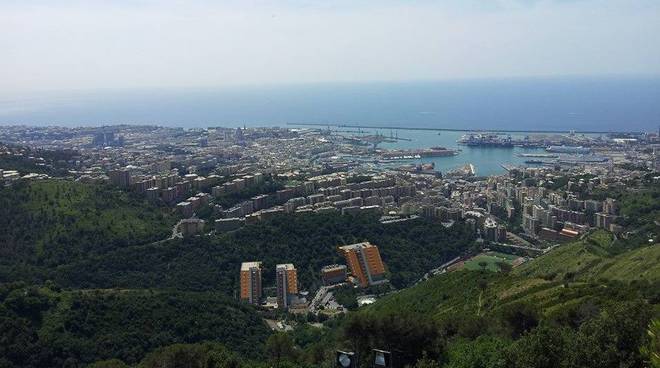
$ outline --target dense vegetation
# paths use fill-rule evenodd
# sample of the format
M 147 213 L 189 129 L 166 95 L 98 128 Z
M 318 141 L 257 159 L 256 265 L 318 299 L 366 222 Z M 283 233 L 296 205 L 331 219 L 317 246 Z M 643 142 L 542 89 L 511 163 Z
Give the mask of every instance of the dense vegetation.
M 436 340 L 428 343 L 421 349 L 415 345 L 406 346 L 401 350 L 413 357 L 407 360 L 412 363 L 423 355 L 422 350 L 433 364 L 444 364 L 448 367 L 641 367 L 648 357 L 639 351 L 647 342 L 646 329 L 653 317 L 658 317 L 660 309 L 660 245 L 650 245 L 614 255 L 607 252 L 613 240 L 610 235 L 601 231 L 573 244 L 561 247 L 507 274 L 478 271 L 460 271 L 436 277 L 416 286 L 388 296 L 350 318 L 345 328 L 345 339 L 360 339 L 352 345 L 366 355 L 367 347 L 384 346 L 401 348 L 401 342 L 392 341 L 393 330 L 382 331 L 372 327 L 389 321 L 411 318 L 406 325 L 413 325 L 419 319 L 427 319 L 423 326 L 434 325 Z
M 216 293 L 193 293 L 157 291 L 107 290 L 60 291 L 55 288 L 38 288 L 15 284 L 5 284 L 0 290 L 0 367 L 75 366 L 100 360 L 116 358 L 130 364 L 139 362 L 147 352 L 162 346 L 177 343 L 195 343 L 205 341 L 223 341 L 227 346 L 245 357 L 261 358 L 268 330 L 254 310 Z
M 147 287 L 164 287 L 191 290 L 219 290 L 232 295 L 238 288 L 238 271 L 241 262 L 255 260 L 263 261 L 263 285 L 274 285 L 275 266 L 279 263 L 292 263 L 296 266 L 301 287 L 312 290 L 320 284 L 320 270 L 322 266 L 334 263 L 344 263 L 337 251 L 336 246 L 363 241 L 368 241 L 378 245 L 389 272 L 392 284 L 396 287 L 404 287 L 416 281 L 427 271 L 466 251 L 472 239 L 468 229 L 459 224 L 448 230 L 440 224 L 421 219 L 413 221 L 393 224 L 381 224 L 375 216 L 343 216 L 336 214 L 313 215 L 284 215 L 253 225 L 246 226 L 237 231 L 216 236 L 174 240 L 162 243 L 122 248 L 99 257 L 91 257 L 56 269 L 56 280 L 59 284 L 80 287 L 124 287 L 128 288 Z
M 216 359 L 212 349 L 201 345 L 174 346 L 153 354 L 163 361 L 172 362 L 193 354 L 199 363 L 193 367 L 203 367 L 211 361 L 213 366 L 249 367 L 273 366 L 288 367 L 330 367 L 335 348 L 347 349 L 359 352 L 365 366 L 372 359 L 371 348 L 380 348 L 393 351 L 398 362 L 419 368 L 434 367 L 643 367 L 652 359 L 651 352 L 657 352 L 658 341 L 649 340 L 647 329 L 657 332 L 658 322 L 651 322 L 660 313 L 660 246 L 640 244 L 636 249 L 610 254 L 613 238 L 608 232 L 598 231 L 579 241 L 559 248 L 508 273 L 498 273 L 483 271 L 458 271 L 434 277 L 413 287 L 386 296 L 373 305 L 332 321 L 321 328 L 300 324 L 292 333 L 271 335 L 266 344 L 266 361 L 255 362 L 229 354 L 221 347 Z M 186 352 L 177 356 L 173 351 Z
M 620 200 L 624 234 L 616 236 L 599 230 L 514 269 L 503 268 L 501 273 L 480 270 L 451 272 L 417 283 L 424 273 L 458 255 L 475 251 L 472 233 L 459 221 L 449 229 L 428 219 L 382 225 L 374 215 L 307 214 L 285 215 L 219 235 L 167 240 L 175 220 L 167 208 L 155 206 L 134 195 L 103 186 L 60 180 L 21 182 L 0 191 L 0 367 L 86 366 L 111 368 L 130 367 L 330 367 L 335 348 L 357 351 L 366 365 L 373 347 L 394 351 L 398 362 L 417 367 L 642 367 L 659 345 L 646 332 L 659 330 L 652 320 L 660 315 L 660 247 L 657 243 L 659 209 L 657 188 L 609 194 Z M 318 325 L 300 323 L 290 333 L 270 333 L 255 308 L 236 303 L 239 264 L 250 259 L 264 262 L 264 286 L 274 286 L 274 268 L 277 263 L 295 263 L 302 289 L 314 290 L 319 284 L 319 269 L 326 264 L 343 262 L 336 250 L 337 246 L 366 240 L 378 245 L 393 286 L 401 290 L 393 292 L 387 288 L 369 292 L 386 294 L 376 303 Z M 338 298 L 356 310 L 354 289 L 337 290 Z M 294 319 L 305 321 L 304 314 Z
M 23 280 L 41 282 L 52 276 L 52 271 L 58 266 L 71 263 L 84 258 L 97 257 L 122 247 L 153 242 L 167 237 L 171 227 L 175 222 L 168 209 L 156 207 L 133 195 L 104 186 L 79 183 L 62 180 L 40 180 L 36 181 L 20 181 L 11 186 L 0 188 L 0 282 Z
M 268 350 L 263 347 L 268 331 L 252 307 L 238 305 L 232 300 L 238 288 L 238 271 L 241 261 L 260 260 L 264 262 L 264 285 L 274 285 L 274 268 L 277 263 L 292 262 L 298 267 L 301 286 L 312 289 L 319 285 L 319 269 L 324 265 L 343 261 L 335 249 L 339 245 L 368 240 L 379 246 L 393 284 L 398 287 L 408 286 L 430 269 L 468 250 L 473 240 L 467 228 L 458 223 L 451 229 L 422 219 L 396 224 L 380 224 L 377 216 L 305 215 L 282 216 L 221 235 L 167 240 L 175 219 L 168 208 L 155 206 L 136 195 L 105 186 L 79 183 L 63 180 L 20 181 L 0 190 L 1 284 L 0 303 L 2 366 L 42 366 L 47 365 L 76 366 L 106 359 L 120 359 L 102 364 L 135 364 L 144 359 L 148 352 L 163 346 L 211 341 L 221 342 L 250 366 Z M 183 345 L 175 349 L 192 349 L 203 355 L 213 350 L 206 345 Z M 153 354 L 169 354 L 167 348 Z

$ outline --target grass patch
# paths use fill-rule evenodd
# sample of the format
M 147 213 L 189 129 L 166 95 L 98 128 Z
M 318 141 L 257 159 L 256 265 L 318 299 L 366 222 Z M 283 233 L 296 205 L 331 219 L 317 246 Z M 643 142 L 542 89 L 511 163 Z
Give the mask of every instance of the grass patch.
M 487 252 L 478 255 L 465 262 L 464 267 L 468 270 L 487 270 L 493 272 L 499 272 L 501 269 L 500 264 L 504 263 L 512 265 L 514 260 L 518 258 L 518 256 L 512 255 L 496 252 Z

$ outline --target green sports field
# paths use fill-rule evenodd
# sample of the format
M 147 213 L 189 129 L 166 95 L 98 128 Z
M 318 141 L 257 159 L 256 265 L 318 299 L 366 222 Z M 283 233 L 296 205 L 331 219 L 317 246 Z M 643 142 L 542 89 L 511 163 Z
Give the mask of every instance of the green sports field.
M 465 262 L 464 267 L 469 270 L 478 270 L 482 269 L 481 262 L 486 263 L 485 269 L 494 272 L 499 272 L 500 270 L 498 263 L 500 262 L 504 262 L 512 265 L 513 261 L 518 258 L 518 256 L 497 252 L 490 251 L 478 255 Z

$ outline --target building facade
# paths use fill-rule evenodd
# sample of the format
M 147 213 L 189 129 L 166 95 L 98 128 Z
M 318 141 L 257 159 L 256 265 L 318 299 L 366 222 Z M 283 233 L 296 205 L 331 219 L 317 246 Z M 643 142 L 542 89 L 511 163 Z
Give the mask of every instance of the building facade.
M 373 245 L 367 242 L 338 247 L 340 254 L 345 258 L 352 275 L 356 278 L 361 288 L 386 282 L 385 277 L 385 267 L 383 263 L 377 246 Z
M 323 284 L 326 286 L 342 283 L 346 281 L 347 275 L 347 267 L 344 265 L 340 265 L 334 264 L 336 265 L 332 265 L 324 266 L 321 271 L 321 276 Z
M 245 262 L 241 264 L 240 277 L 240 300 L 255 305 L 259 305 L 261 300 L 262 292 L 261 267 L 261 262 Z
M 276 277 L 277 299 L 278 308 L 287 309 L 291 302 L 292 297 L 298 293 L 297 272 L 293 264 L 278 264 L 276 267 Z

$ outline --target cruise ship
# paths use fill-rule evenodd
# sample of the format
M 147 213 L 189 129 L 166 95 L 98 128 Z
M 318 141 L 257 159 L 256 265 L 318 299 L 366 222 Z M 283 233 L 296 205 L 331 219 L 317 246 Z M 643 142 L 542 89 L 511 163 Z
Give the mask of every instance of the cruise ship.
M 548 152 L 558 153 L 575 154 L 588 154 L 592 151 L 588 148 L 580 146 L 570 146 L 562 145 L 560 146 L 550 146 L 546 148 L 547 153 Z

